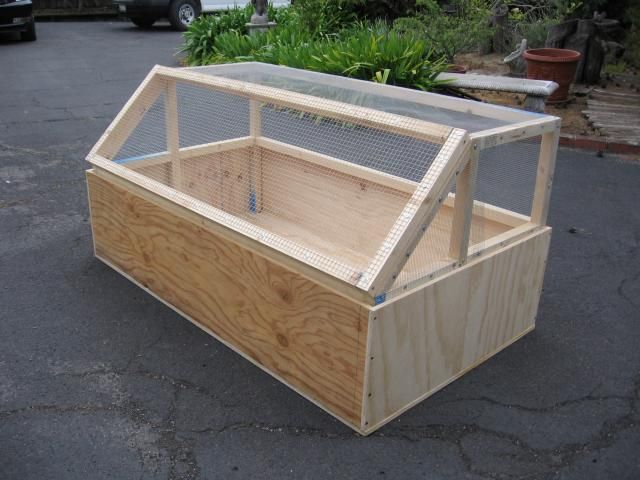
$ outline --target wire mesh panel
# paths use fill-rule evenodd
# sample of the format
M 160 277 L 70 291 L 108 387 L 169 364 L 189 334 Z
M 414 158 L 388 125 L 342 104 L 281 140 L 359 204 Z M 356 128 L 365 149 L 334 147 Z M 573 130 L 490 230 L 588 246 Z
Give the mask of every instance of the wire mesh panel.
M 467 131 L 426 121 L 421 117 L 446 118 L 478 130 L 484 117 L 457 110 L 432 109 L 422 113 L 420 104 L 399 98 L 395 89 L 389 97 L 381 93 L 369 94 L 358 84 L 343 88 L 334 85 L 335 80 L 312 81 L 314 76 L 289 82 L 285 75 L 265 74 L 253 70 L 220 77 L 158 67 L 128 103 L 89 157 L 95 164 L 262 243 L 363 290 L 390 297 L 457 263 L 452 237 L 455 219 L 456 176 L 470 155 Z M 531 209 L 540 137 L 487 148 L 479 156 L 470 223 L 470 246 L 477 246 L 525 221 Z M 488 127 L 503 127 L 508 121 L 486 120 Z
M 112 158 L 116 163 L 124 163 L 150 157 L 167 151 L 167 144 L 165 122 L 165 104 L 166 100 L 164 94 L 160 94 L 148 109 L 136 127 L 128 137 L 122 146 Z
M 215 91 L 201 87 L 182 83 L 176 84 L 178 109 L 177 110 L 180 147 L 187 147 L 241 137 L 249 135 L 249 102 L 247 98 Z
M 453 208 L 445 201 L 427 228 L 409 257 L 403 268 L 396 277 L 394 282 L 386 293 L 385 301 L 407 290 L 417 282 L 433 276 L 438 271 L 452 265 L 455 261 L 449 254 L 451 234 L 453 219 Z
M 503 126 L 531 118 L 531 113 L 495 106 L 490 107 L 494 112 L 503 110 L 511 115 L 487 115 L 477 111 L 478 103 L 471 100 L 456 99 L 459 108 L 439 106 L 434 100 L 435 94 L 372 83 L 368 81 L 323 74 L 299 69 L 251 62 L 236 64 L 193 67 L 187 70 L 228 78 L 247 81 L 252 83 L 315 96 L 427 121 L 475 132 Z
M 421 121 L 367 110 L 352 111 L 349 105 L 297 98 L 299 108 L 292 107 L 290 98 L 279 91 L 273 92 L 274 101 L 257 101 L 243 89 L 236 94 L 187 81 L 164 80 L 141 94 L 146 103 L 130 133 L 109 157 L 120 166 L 204 204 L 206 208 L 227 214 L 226 223 L 266 243 L 286 245 L 287 253 L 356 285 L 374 260 L 423 179 L 437 176 L 433 168 L 441 168 L 447 159 L 443 158 L 433 167 L 452 128 L 440 125 L 434 130 L 420 130 Z
M 267 104 L 262 107 L 262 136 L 334 157 L 341 160 L 416 182 L 421 181 L 429 167 L 441 149 L 441 145 L 395 133 L 363 126 L 318 115 L 311 115 L 301 111 L 288 108 L 283 109 L 274 104 Z
M 473 177 L 473 203 L 470 220 L 468 246 L 472 254 L 479 254 L 494 239 L 518 226 L 527 222 L 531 211 L 536 179 L 541 137 L 536 136 L 527 139 L 499 145 L 480 151 Z M 455 182 L 450 193 L 386 295 L 386 299 L 396 296 L 419 282 L 433 278 L 439 273 L 458 266 L 459 260 L 454 253 L 455 247 L 451 233 L 453 229 L 454 208 L 457 187 Z
M 481 151 L 477 169 L 477 175 L 474 193 L 474 212 L 482 221 L 477 222 L 476 228 L 471 230 L 470 244 L 476 251 L 484 247 L 487 241 L 504 230 L 501 220 L 508 215 L 513 221 L 513 225 L 526 222 L 531 213 L 539 158 L 541 137 L 537 136 L 522 140 L 498 145 Z
M 481 151 L 478 168 L 475 193 L 475 200 L 490 204 L 524 215 L 530 215 L 532 204 L 540 148 L 541 136 L 535 136 L 527 139 L 499 145 Z

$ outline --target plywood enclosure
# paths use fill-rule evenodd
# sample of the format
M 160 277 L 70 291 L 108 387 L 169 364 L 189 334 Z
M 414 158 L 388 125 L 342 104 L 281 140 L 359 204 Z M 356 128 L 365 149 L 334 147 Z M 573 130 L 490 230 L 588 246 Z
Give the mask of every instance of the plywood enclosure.
M 364 365 L 364 348 L 367 314 L 363 307 L 257 254 L 213 234 L 206 228 L 176 215 L 173 211 L 155 204 L 139 192 L 135 193 L 93 173 L 88 173 L 89 196 L 96 256 L 124 273 L 235 349 L 350 423 L 358 424 L 360 415 Z
M 412 195 L 407 191 L 416 186 L 400 184 L 389 186 L 381 184 L 378 178 L 361 178 L 348 173 L 337 172 L 315 162 L 295 157 L 265 147 L 249 146 L 180 160 L 183 173 L 179 190 L 199 200 L 325 256 L 334 258 L 354 271 L 363 271 L 376 253 L 378 247 Z M 416 246 L 414 255 L 420 259 L 407 263 L 401 272 L 399 283 L 419 278 L 425 270 L 435 270 L 449 263 L 450 234 L 454 212 L 455 195 L 451 194 L 437 212 L 431 224 Z M 514 214 L 485 218 L 486 209 L 478 207 L 470 216 L 470 237 L 473 245 L 506 232 L 515 226 L 526 222 Z M 168 162 L 137 166 L 135 161 L 129 167 L 153 178 L 170 182 L 171 166 Z M 257 165 L 258 173 L 252 173 L 253 165 Z M 252 177 L 257 187 L 254 197 Z
M 122 273 L 235 350 L 359 432 L 367 434 L 533 327 L 548 245 L 549 229 L 534 233 L 480 261 L 473 262 L 442 279 L 377 307 L 364 306 L 212 231 L 209 222 L 200 222 L 162 199 L 107 175 L 90 172 L 87 177 L 96 256 Z
M 365 379 L 367 392 L 363 414 L 365 431 L 372 431 L 443 387 L 534 328 L 550 238 L 550 229 L 547 228 L 500 250 L 482 261 L 468 265 L 432 284 L 374 309 L 370 317 L 367 378 Z
M 96 256 L 216 338 L 362 434 L 366 435 L 533 329 L 551 231 L 546 225 L 559 129 L 559 119 L 351 80 L 257 64 L 242 64 L 194 69 L 154 68 L 87 157 L 94 168 L 87 175 Z

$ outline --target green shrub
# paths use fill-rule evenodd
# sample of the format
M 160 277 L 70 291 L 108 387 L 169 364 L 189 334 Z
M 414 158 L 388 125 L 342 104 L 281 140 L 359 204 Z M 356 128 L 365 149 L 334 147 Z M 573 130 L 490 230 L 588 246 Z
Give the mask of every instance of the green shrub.
M 253 60 L 253 55 L 262 48 L 263 48 L 267 41 L 266 35 L 257 35 L 251 36 L 240 33 L 234 30 L 230 30 L 217 36 L 212 55 L 207 58 L 207 63 L 224 63 L 231 59 L 236 62 Z
M 444 59 L 434 58 L 426 40 L 418 36 L 402 34 L 390 29 L 383 21 L 372 24 L 360 23 L 336 37 L 312 38 L 309 33 L 292 24 L 277 28 L 265 34 L 250 37 L 233 32 L 219 35 L 216 40 L 213 54 L 207 59 L 207 63 L 223 63 L 243 61 L 257 61 L 362 79 L 426 90 L 431 90 L 444 83 L 435 79 L 447 66 Z
M 549 28 L 554 24 L 558 22 L 557 18 L 553 17 L 551 18 L 543 18 L 531 20 L 527 19 L 517 22 L 510 20 L 510 24 L 507 33 L 506 46 L 508 50 L 515 50 L 520 44 L 522 39 L 527 38 L 527 48 L 542 48 L 545 44 Z
M 598 10 L 599 11 L 608 4 L 607 0 L 554 0 L 552 4 L 553 7 L 557 16 L 562 19 L 573 18 L 591 18 L 594 12 Z
M 358 18 L 371 20 L 382 19 L 392 20 L 398 17 L 410 14 L 415 10 L 416 0 L 295 0 L 294 4 L 294 8 L 302 7 L 303 10 L 314 13 L 320 18 L 317 13 L 327 12 L 327 9 L 336 10 L 340 10 L 348 15 L 354 15 Z
M 416 17 L 402 17 L 397 19 L 393 23 L 393 30 L 397 32 L 402 35 L 417 36 L 421 38 L 426 38 L 426 23 L 422 20 Z
M 187 63 L 191 65 L 248 61 L 256 61 L 299 68 L 408 87 L 431 90 L 443 84 L 435 78 L 448 67 L 443 57 L 433 49 L 431 42 L 420 28 L 414 29 L 390 28 L 384 21 L 370 22 L 355 22 L 353 12 L 349 7 L 350 0 L 298 0 L 291 8 L 270 9 L 270 17 L 278 23 L 277 27 L 267 32 L 251 36 L 245 34 L 245 24 L 249 19 L 252 12 L 251 7 L 229 11 L 217 16 L 203 16 L 193 23 L 186 34 L 183 51 L 187 52 Z
M 366 18 L 371 20 L 376 19 L 383 19 L 392 20 L 413 13 L 416 5 L 416 0 L 346 0 L 345 3 L 349 4 L 359 18 Z
M 453 62 L 454 56 L 458 53 L 476 49 L 479 45 L 492 37 L 494 30 L 488 23 L 490 4 L 484 0 L 459 0 L 456 4 L 456 12 L 451 14 L 445 13 L 435 0 L 418 0 L 416 4 L 417 12 L 415 16 L 409 17 L 402 17 L 395 20 L 393 25 L 395 30 L 403 34 L 421 35 L 430 43 L 436 55 L 445 57 L 449 62 Z
M 633 5 L 630 5 L 626 11 L 627 17 L 631 23 L 625 39 L 625 47 L 626 45 L 625 57 L 629 62 L 631 64 L 637 68 L 640 68 L 640 4 Z
M 292 8 L 286 10 L 291 10 L 291 20 L 297 23 L 299 27 L 307 31 L 313 37 L 319 37 L 336 34 L 351 23 L 355 21 L 356 17 L 352 7 L 347 0 L 296 0 Z
M 217 36 L 224 32 L 236 31 L 237 32 L 244 32 L 246 23 L 248 22 L 253 11 L 253 7 L 249 4 L 244 9 L 237 8 L 226 11 L 216 15 L 202 15 L 196 19 L 183 35 L 184 43 L 180 51 L 187 53 L 186 63 L 191 65 L 204 63 L 212 53 Z
M 388 28 L 384 23 L 378 22 L 370 27 L 357 29 L 353 35 L 341 40 L 324 43 L 318 52 L 311 56 L 311 61 L 307 69 L 356 78 L 427 90 L 431 90 L 443 83 L 436 80 L 437 75 L 446 69 L 447 65 L 442 58 L 433 62 L 431 52 L 425 40 L 417 36 L 401 34 Z

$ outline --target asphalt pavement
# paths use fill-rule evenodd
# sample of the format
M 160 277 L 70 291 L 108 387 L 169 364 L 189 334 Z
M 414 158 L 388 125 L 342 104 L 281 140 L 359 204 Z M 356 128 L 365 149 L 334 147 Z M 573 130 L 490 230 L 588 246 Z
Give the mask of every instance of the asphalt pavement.
M 124 22 L 38 23 L 38 41 L 28 44 L 0 35 L 0 480 L 79 479 L 324 479 L 328 478 L 431 479 L 640 479 L 640 163 L 607 155 L 601 158 L 590 152 L 560 149 L 550 212 L 553 239 L 535 331 L 369 437 L 361 437 L 189 323 L 93 257 L 84 175 L 85 156 L 153 64 L 176 65 L 181 36 L 162 26 L 144 32 Z

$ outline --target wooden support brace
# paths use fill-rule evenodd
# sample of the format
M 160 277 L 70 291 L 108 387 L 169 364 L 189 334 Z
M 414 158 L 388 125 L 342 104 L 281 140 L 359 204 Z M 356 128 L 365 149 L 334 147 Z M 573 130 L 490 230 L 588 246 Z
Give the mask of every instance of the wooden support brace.
M 147 111 L 151 108 L 159 96 L 163 93 L 164 83 L 161 79 L 155 77 L 155 73 L 156 69 L 154 68 L 140 85 L 95 145 L 89 155 L 99 155 L 105 158 L 112 159 L 117 153 L 135 128 L 142 119 Z
M 180 148 L 180 158 L 183 160 L 213 154 L 253 146 L 255 142 L 255 138 L 249 136 L 232 139 Z
M 531 222 L 540 225 L 546 225 L 549 208 L 551 190 L 560 133 L 559 125 L 554 131 L 546 133 L 542 136 L 534 195 L 531 216 Z
M 252 137 L 248 136 L 238 138 L 179 148 L 179 157 L 181 161 L 188 159 L 205 156 L 213 154 L 253 146 L 256 140 Z M 122 159 L 115 161 L 115 163 L 126 166 L 133 169 L 138 169 L 155 165 L 159 165 L 171 162 L 175 155 L 172 156 L 169 152 L 165 151 L 140 156 Z
M 430 167 L 427 173 L 407 204 L 376 254 L 372 263 L 357 285 L 365 289 L 374 297 L 379 297 L 394 283 L 397 273 L 401 271 L 416 245 L 446 198 L 450 187 L 455 177 L 455 172 L 459 171 L 470 151 L 470 142 L 467 133 L 462 130 L 455 129 Z
M 480 149 L 475 144 L 471 151 L 469 160 L 464 168 L 457 177 L 456 186 L 456 193 L 454 202 L 453 213 L 452 227 L 450 239 L 449 256 L 457 260 L 459 264 L 465 263 L 467 258 L 470 231 L 473 212 L 474 195 Z
M 450 127 L 422 120 L 328 99 L 286 90 L 245 82 L 238 80 L 202 74 L 192 71 L 188 71 L 166 67 L 157 67 L 157 74 L 162 78 L 174 80 L 235 95 L 246 97 L 259 102 L 270 103 L 317 115 L 368 127 L 409 136 L 437 144 L 443 144 L 452 130 Z
M 495 128 L 472 133 L 470 135 L 472 141 L 478 144 L 480 149 L 490 148 L 503 144 L 518 141 L 552 132 L 559 128 L 560 123 L 560 119 L 553 117 L 545 116 L 541 116 L 528 121 L 522 122 L 515 124 L 510 124 Z
M 399 177 L 371 168 L 366 167 L 313 151 L 268 138 L 259 136 L 256 140 L 256 145 L 272 151 L 287 155 L 339 172 L 376 183 L 411 195 L 415 191 L 419 184 L 416 182 Z
M 503 224 L 508 226 L 515 227 L 530 222 L 530 217 L 525 215 L 519 214 L 503 208 L 476 200 L 473 201 L 473 216 L 477 216 L 482 217 L 486 220 Z M 445 206 L 453 208 L 455 201 L 455 194 L 450 193 L 444 203 Z
M 166 87 L 165 121 L 166 127 L 166 132 L 167 150 L 171 158 L 171 172 L 172 186 L 181 191 L 182 185 L 182 176 L 180 155 L 179 148 L 179 131 L 177 101 L 176 82 L 171 80 L 167 80 Z
M 261 212 L 263 207 L 262 176 L 262 158 L 261 149 L 254 145 L 252 155 L 252 160 L 250 164 L 250 187 L 249 210 L 252 214 Z M 261 105 L 259 101 L 255 100 L 250 100 L 250 136 L 254 138 L 254 144 L 261 135 L 262 129 Z

